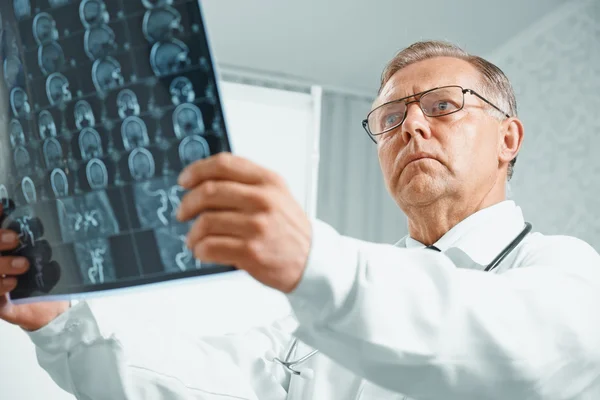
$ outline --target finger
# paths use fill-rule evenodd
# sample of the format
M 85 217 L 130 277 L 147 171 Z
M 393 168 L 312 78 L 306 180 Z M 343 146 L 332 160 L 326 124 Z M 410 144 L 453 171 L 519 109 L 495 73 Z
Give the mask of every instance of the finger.
M 178 184 L 185 188 L 190 188 L 208 180 L 226 180 L 235 181 L 240 183 L 253 184 L 262 183 L 272 178 L 274 174 L 269 170 L 247 159 L 225 152 L 203 159 L 199 160 L 186 167 L 179 176 Z
M 264 209 L 270 205 L 264 193 L 264 189 L 255 186 L 229 181 L 215 181 L 212 180 L 204 182 L 187 193 L 182 200 L 176 217 L 181 221 L 189 220 L 204 211 L 216 209 L 221 210 L 227 210 L 250 211 Z
M 237 212 L 229 211 L 209 211 L 201 214 L 193 224 L 187 236 L 187 244 L 189 248 L 193 248 L 196 243 L 209 236 L 226 236 L 238 238 L 246 238 L 253 237 L 266 230 L 266 223 L 261 214 L 249 215 Z
M 0 258 L 0 276 L 5 275 L 20 275 L 26 272 L 29 268 L 29 264 L 28 260 L 24 257 L 10 256 L 4 256 Z
M 14 290 L 17 284 L 17 279 L 13 277 L 2 277 L 4 278 L 0 278 L 0 296 L 4 296 L 5 295 L 11 291 Z
M 224 265 L 231 265 L 239 268 L 244 257 L 246 246 L 246 241 L 238 238 L 223 236 L 210 236 L 205 238 L 201 241 L 196 243 L 193 248 L 194 257 L 206 263 L 214 263 Z
M 0 251 L 5 251 L 14 249 L 19 243 L 19 238 L 17 233 L 11 230 L 4 229 L 0 229 Z

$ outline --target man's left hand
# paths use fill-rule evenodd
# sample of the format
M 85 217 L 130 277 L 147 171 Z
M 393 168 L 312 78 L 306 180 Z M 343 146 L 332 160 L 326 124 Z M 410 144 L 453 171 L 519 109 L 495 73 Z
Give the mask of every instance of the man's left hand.
M 193 163 L 182 172 L 179 178 L 179 184 L 190 191 L 183 197 L 177 216 L 181 222 L 196 218 L 187 237 L 187 245 L 199 260 L 234 266 L 245 271 L 262 283 L 285 293 L 291 292 L 301 280 L 308 258 L 311 242 L 311 223 L 303 210 L 290 193 L 284 181 L 279 175 L 248 160 L 228 153 L 222 153 Z

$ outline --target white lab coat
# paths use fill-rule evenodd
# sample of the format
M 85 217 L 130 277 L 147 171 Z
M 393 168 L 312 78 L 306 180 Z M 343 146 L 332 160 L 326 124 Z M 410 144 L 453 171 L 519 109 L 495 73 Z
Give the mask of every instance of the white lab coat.
M 32 335 L 40 363 L 60 386 L 84 400 L 156 399 L 360 400 L 432 399 L 449 400 L 520 399 L 600 399 L 600 256 L 590 245 L 572 237 L 530 234 L 492 274 L 481 271 L 524 228 L 522 212 L 512 201 L 506 201 L 474 214 L 457 225 L 435 244 L 443 253 L 423 249 L 423 245 L 407 237 L 394 246 L 373 244 L 344 237 L 320 221 L 313 224 L 313 245 L 302 281 L 288 298 L 296 317 L 241 335 L 199 339 L 193 342 L 156 339 L 156 348 L 137 349 L 134 343 L 121 343 L 119 338 L 101 330 L 88 304 L 82 303 Z M 266 356 L 271 352 L 282 357 L 290 341 L 292 331 L 302 342 L 296 356 L 301 356 L 316 348 L 322 351 L 301 366 L 314 370 L 314 378 L 309 380 L 290 375 Z

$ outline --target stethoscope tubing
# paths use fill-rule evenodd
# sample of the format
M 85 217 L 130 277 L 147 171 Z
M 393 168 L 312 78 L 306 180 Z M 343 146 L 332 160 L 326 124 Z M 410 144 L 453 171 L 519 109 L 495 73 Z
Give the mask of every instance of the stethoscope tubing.
M 273 361 L 278 363 L 295 375 L 301 375 L 301 371 L 294 368 L 303 363 L 318 353 L 318 350 L 314 350 L 299 359 L 294 360 L 290 360 L 298 345 L 298 338 L 293 338 L 292 342 L 283 360 L 279 358 L 274 358 Z M 528 222 L 525 222 L 525 227 L 496 257 L 484 270 L 484 272 L 488 272 L 494 270 L 524 239 L 532 230 L 532 224 Z

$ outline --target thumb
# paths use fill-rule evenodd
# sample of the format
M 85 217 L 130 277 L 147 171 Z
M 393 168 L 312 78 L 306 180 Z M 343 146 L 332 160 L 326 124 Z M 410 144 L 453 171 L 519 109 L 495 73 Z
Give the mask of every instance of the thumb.
M 0 319 L 4 320 L 12 324 L 16 324 L 17 317 L 16 312 L 15 306 L 9 301 L 7 295 L 5 295 L 0 297 Z

